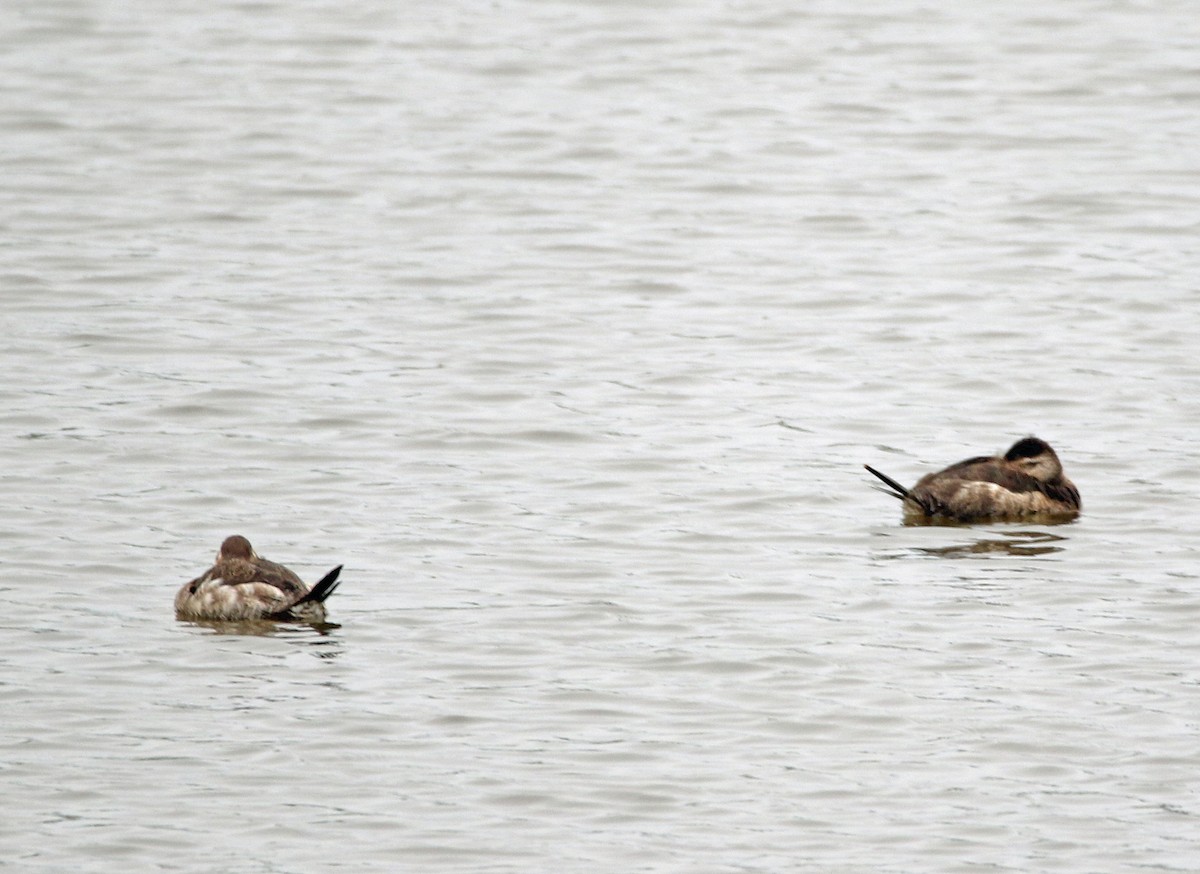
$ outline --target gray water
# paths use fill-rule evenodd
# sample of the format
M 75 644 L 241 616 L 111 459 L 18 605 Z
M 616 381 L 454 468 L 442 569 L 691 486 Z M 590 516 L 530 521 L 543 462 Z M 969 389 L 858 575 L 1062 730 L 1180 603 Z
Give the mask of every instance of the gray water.
M 1191 2 L 833 3 L 138 3 L 11 0 L 0 7 L 0 627 L 0 866 L 20 871 L 431 872 L 1111 872 L 1200 870 L 1199 262 L 1200 18 Z M 1074 525 L 903 528 L 897 503 L 871 489 L 864 461 L 907 481 L 966 456 L 999 451 L 1030 432 L 1052 442 L 1084 496 L 1085 514 Z M 171 598 L 234 532 L 311 580 L 344 562 L 329 629 L 211 627 L 175 621 Z

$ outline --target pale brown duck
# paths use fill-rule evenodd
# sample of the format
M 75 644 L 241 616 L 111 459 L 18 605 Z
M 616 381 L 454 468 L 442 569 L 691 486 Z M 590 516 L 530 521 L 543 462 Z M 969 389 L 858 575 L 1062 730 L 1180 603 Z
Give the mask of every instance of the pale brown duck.
M 343 566 L 336 567 L 311 588 L 288 568 L 258 556 L 245 536 L 235 535 L 225 539 L 217 553 L 214 565 L 203 574 L 182 587 L 174 598 L 177 618 L 192 620 L 245 620 L 268 619 L 323 623 L 326 617 L 325 601 L 339 585 L 338 578 Z

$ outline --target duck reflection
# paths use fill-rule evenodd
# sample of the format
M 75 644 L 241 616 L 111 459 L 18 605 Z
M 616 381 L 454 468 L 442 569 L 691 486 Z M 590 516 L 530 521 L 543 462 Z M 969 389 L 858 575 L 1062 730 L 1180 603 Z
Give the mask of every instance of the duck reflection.
M 271 620 L 195 620 L 179 619 L 182 623 L 206 629 L 215 634 L 221 635 L 270 637 L 277 636 L 309 636 L 315 634 L 317 638 L 328 638 L 333 631 L 341 628 L 341 624 L 324 622 L 317 623 L 300 621 L 286 622 Z M 324 643 L 320 639 L 312 641 L 315 644 Z
M 915 547 L 915 551 L 928 555 L 951 558 L 968 557 L 997 554 L 1005 554 L 1013 556 L 1034 556 L 1051 554 L 1063 551 L 1066 537 L 1041 531 L 1015 531 L 1003 533 L 1003 537 L 982 539 L 968 543 L 939 547 Z

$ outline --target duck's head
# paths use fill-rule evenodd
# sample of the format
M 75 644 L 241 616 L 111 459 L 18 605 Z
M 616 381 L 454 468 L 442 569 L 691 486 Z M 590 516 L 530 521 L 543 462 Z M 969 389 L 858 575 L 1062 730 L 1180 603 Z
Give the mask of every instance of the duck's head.
M 217 562 L 229 559 L 235 559 L 250 560 L 258 557 L 254 551 L 248 539 L 240 535 L 233 535 L 224 540 L 217 554 Z
M 1009 462 L 1023 472 L 1042 482 L 1049 482 L 1062 477 L 1063 473 L 1061 462 L 1049 444 L 1038 438 L 1030 436 L 1022 439 L 1013 445 L 1004 456 L 1005 461 Z

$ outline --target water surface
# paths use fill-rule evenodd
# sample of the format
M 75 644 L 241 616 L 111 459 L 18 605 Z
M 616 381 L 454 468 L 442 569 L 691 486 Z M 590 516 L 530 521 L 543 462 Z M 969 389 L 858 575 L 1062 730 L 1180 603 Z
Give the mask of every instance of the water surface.
M 0 485 L 0 546 L 3 858 L 19 871 L 661 871 L 1064 872 L 1197 870 L 1200 754 L 1197 307 L 1197 16 L 1185 2 L 960 5 L 942 10 L 901 0 L 865 12 L 823 2 L 792 11 L 770 3 L 332 5 L 17 2 L 0 10 L 0 289 Z M 905 482 L 967 456 L 995 452 L 1032 432 L 1053 443 L 1083 495 L 1085 513 L 1074 525 L 903 528 L 897 504 L 871 489 L 864 461 Z M 327 629 L 215 627 L 175 622 L 171 598 L 233 532 L 309 579 L 346 564 Z

